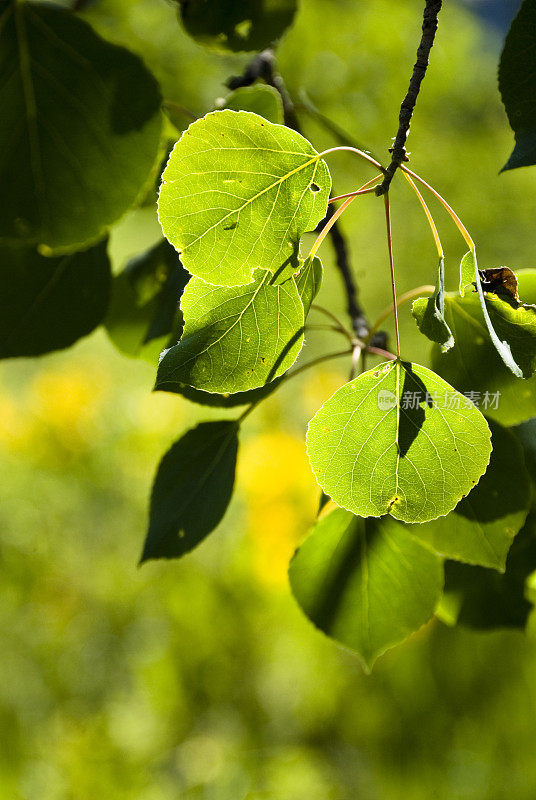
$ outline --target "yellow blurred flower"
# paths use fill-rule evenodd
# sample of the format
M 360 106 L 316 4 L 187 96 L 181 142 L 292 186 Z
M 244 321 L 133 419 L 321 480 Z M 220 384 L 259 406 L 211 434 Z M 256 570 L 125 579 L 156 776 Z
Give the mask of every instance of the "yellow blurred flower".
M 38 373 L 29 387 L 27 401 L 28 410 L 34 417 L 34 434 L 37 439 L 52 433 L 54 446 L 70 451 L 80 451 L 85 449 L 94 438 L 96 432 L 98 419 L 108 384 L 107 374 L 93 364 L 84 370 L 80 367 L 48 370 Z
M 288 562 L 314 516 L 318 504 L 319 490 L 310 469 L 303 440 L 283 432 L 261 433 L 245 443 L 239 462 L 238 474 L 239 484 L 246 494 L 249 535 L 253 545 L 253 566 L 260 579 L 265 583 L 279 585 L 286 584 Z

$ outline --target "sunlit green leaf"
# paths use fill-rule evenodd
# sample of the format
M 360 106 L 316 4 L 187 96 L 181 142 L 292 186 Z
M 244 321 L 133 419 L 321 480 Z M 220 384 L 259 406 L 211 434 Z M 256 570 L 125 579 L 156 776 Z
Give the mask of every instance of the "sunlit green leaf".
M 46 252 L 72 250 L 95 240 L 135 202 L 147 181 L 158 154 L 161 123 L 159 88 L 138 57 L 126 50 L 104 41 L 83 21 L 69 12 L 47 4 L 2 3 L 0 14 L 0 65 L 4 77 L 0 90 L 2 121 L 0 128 L 0 237 L 42 245 Z
M 142 356 L 153 362 L 158 360 L 158 356 L 162 349 L 177 341 L 182 331 L 182 317 L 179 310 L 179 300 L 190 276 L 182 266 L 175 250 L 165 239 L 142 254 L 131 260 L 120 274 L 114 277 L 110 306 L 105 323 L 108 334 L 116 346 L 124 353 L 135 356 Z
M 460 264 L 460 275 L 459 294 L 464 298 L 466 290 L 470 285 L 474 289 L 476 279 L 475 274 L 474 258 L 472 252 L 467 252 L 463 257 Z
M 489 428 L 484 418 L 472 404 L 431 371 L 418 365 L 397 361 L 382 364 L 343 386 L 322 406 L 310 423 L 307 436 L 307 448 L 313 470 L 322 489 L 339 505 L 361 516 L 380 516 L 387 513 L 405 522 L 424 522 L 446 514 L 472 489 L 486 469 L 491 452 Z
M 439 617 L 450 624 L 458 623 L 471 628 L 486 630 L 497 628 L 524 628 L 532 608 L 531 595 L 527 587 L 527 580 L 536 569 L 536 515 L 531 513 L 522 529 L 516 536 L 508 554 L 504 574 L 477 566 L 472 566 L 455 562 L 447 562 L 445 566 L 445 593 L 437 612 Z
M 438 343 L 443 351 L 447 351 L 454 346 L 454 340 L 451 332 L 445 321 L 444 314 L 444 297 L 445 293 L 444 284 L 444 261 L 441 257 L 439 265 L 439 271 L 438 284 L 434 295 L 429 298 L 420 298 L 415 301 L 412 308 L 412 312 L 419 328 L 423 334 L 433 341 Z
M 445 317 L 457 344 L 447 353 L 442 353 L 437 345 L 432 348 L 431 366 L 435 371 L 462 393 L 468 393 L 482 411 L 505 425 L 515 424 L 536 415 L 536 377 L 521 381 L 505 366 L 492 343 L 482 315 L 480 303 L 476 292 L 469 292 L 462 298 L 456 293 L 447 293 L 445 297 Z M 520 295 L 528 303 L 534 303 L 536 299 L 536 270 L 521 270 L 517 273 Z M 490 315 L 494 313 L 494 304 L 489 300 Z
M 228 109 L 236 111 L 245 111 L 254 113 L 275 124 L 284 124 L 283 106 L 281 98 L 277 90 L 270 86 L 263 84 L 257 84 L 257 85 L 239 88 L 234 91 L 226 98 L 222 107 Z
M 237 286 L 251 281 L 254 270 L 259 267 L 287 276 L 299 270 L 299 241 L 302 234 L 313 229 L 325 216 L 331 183 L 327 167 L 306 139 L 288 128 L 270 123 L 255 114 L 225 110 L 211 113 L 191 125 L 175 146 L 163 175 L 159 201 L 159 218 L 165 235 L 180 252 L 183 265 L 193 274 L 216 285 Z
M 304 612 L 319 629 L 358 653 L 369 670 L 380 655 L 422 626 L 433 614 L 443 587 L 442 559 L 411 535 L 406 528 L 391 519 L 362 519 L 342 509 L 336 509 L 321 517 L 310 535 L 296 552 L 291 562 L 289 573 L 293 593 Z
M 90 249 L 73 254 L 48 258 L 40 255 L 36 250 L 27 248 L 0 246 L 0 305 L 2 312 L 0 319 L 0 357 L 34 356 L 69 346 L 81 337 L 89 333 L 102 322 L 108 308 L 111 279 L 110 265 L 106 250 L 108 244 L 104 241 Z
M 238 424 L 232 420 L 202 423 L 188 432 L 169 449 L 160 462 L 152 490 L 149 527 L 141 562 L 155 558 L 170 558 L 182 556 L 202 541 L 221 521 L 232 496 L 238 447 Z
M 448 515 L 424 524 L 411 526 L 411 533 L 446 557 L 503 571 L 507 554 L 513 539 L 525 522 L 531 504 L 531 489 L 527 473 L 523 466 L 523 452 L 513 433 L 494 422 L 490 422 L 492 441 L 492 452 L 489 466 L 477 485 Z
M 180 18 L 187 32 L 205 46 L 221 51 L 261 51 L 279 39 L 293 20 L 296 9 L 296 0 L 178 0 L 180 8 Z
M 306 259 L 296 280 L 297 289 L 304 307 L 304 314 L 306 318 L 311 306 L 321 287 L 323 276 L 323 269 L 322 264 L 319 258 L 315 256 L 311 260 L 310 256 Z
M 485 323 L 492 342 L 504 363 L 512 373 L 518 377 L 528 378 L 534 370 L 532 363 L 536 355 L 536 309 L 514 308 L 499 297 L 488 293 L 484 294 L 476 259 L 476 255 L 473 251 L 472 255 L 475 273 L 474 282 L 478 295 Z M 466 269 L 462 266 L 461 273 Z
M 499 66 L 499 86 L 502 98 L 510 124 L 515 134 L 516 145 L 503 170 L 536 164 L 536 52 L 534 48 L 534 32 L 536 28 L 536 3 L 532 0 L 524 0 L 506 38 Z
M 274 285 L 268 272 L 258 271 L 255 282 L 239 287 L 219 287 L 208 284 L 197 278 L 191 280 L 183 294 L 181 304 L 185 324 L 182 340 L 163 355 L 158 371 L 156 389 L 171 391 L 181 391 L 173 387 L 182 384 L 206 391 L 222 393 L 242 392 L 260 387 L 282 374 L 293 364 L 302 347 L 304 314 L 294 279 Z

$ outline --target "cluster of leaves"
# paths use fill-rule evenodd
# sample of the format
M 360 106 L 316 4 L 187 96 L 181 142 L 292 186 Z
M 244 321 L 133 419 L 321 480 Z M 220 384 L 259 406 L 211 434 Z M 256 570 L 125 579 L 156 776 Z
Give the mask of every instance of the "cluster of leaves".
M 248 414 L 286 379 L 302 348 L 306 321 L 322 281 L 322 264 L 313 252 L 304 258 L 300 239 L 325 219 L 332 182 L 323 156 L 300 133 L 285 126 L 281 93 L 261 82 L 232 92 L 220 107 L 188 127 L 174 147 L 161 178 L 158 212 L 165 239 L 129 263 L 121 275 L 111 277 L 105 239 L 110 226 L 152 190 L 164 150 L 159 86 L 137 56 L 103 40 L 71 12 L 46 5 L 8 1 L 0 14 L 0 56 L 4 67 L 1 178 L 10 189 L 0 204 L 1 302 L 0 347 L 3 357 L 36 355 L 67 346 L 103 322 L 116 345 L 127 354 L 153 358 L 163 347 L 155 387 L 213 407 L 247 406 L 237 419 L 203 423 L 180 438 L 162 459 L 153 486 L 149 528 L 142 559 L 179 557 L 197 545 L 221 521 L 232 495 L 240 429 Z M 532 509 L 536 431 L 531 419 L 536 413 L 536 271 L 519 272 L 519 285 L 509 269 L 479 270 L 474 247 L 461 264 L 460 294 L 445 294 L 442 257 L 435 296 L 415 302 L 413 312 L 422 333 L 433 341 L 432 370 L 394 357 L 346 383 L 317 412 L 307 430 L 307 452 L 325 500 L 319 519 L 290 565 L 290 581 L 298 602 L 317 627 L 358 653 L 366 666 L 437 613 L 442 619 L 481 628 L 525 624 L 531 607 L 530 576 L 536 568 L 536 516 Z M 179 1 L 178 14 L 187 32 L 205 45 L 220 50 L 259 50 L 272 44 L 293 20 L 295 2 Z M 500 68 L 501 91 L 517 142 L 506 169 L 535 163 L 533 92 L 536 57 L 524 46 L 527 29 L 536 23 L 536 2 L 525 0 L 506 41 Z M 490 402 L 486 419 L 463 393 L 476 391 L 483 396 L 502 395 L 498 411 Z

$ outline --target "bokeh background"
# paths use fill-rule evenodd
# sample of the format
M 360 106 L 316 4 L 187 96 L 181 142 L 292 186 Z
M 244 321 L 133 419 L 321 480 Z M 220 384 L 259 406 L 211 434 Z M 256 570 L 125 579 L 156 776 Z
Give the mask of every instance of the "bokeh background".
M 286 572 L 289 558 L 314 521 L 319 492 L 308 466 L 303 441 L 307 420 L 344 379 L 349 366 L 336 362 L 299 377 L 262 404 L 243 429 L 236 496 L 222 525 L 198 549 L 178 562 L 152 562 L 137 568 L 145 531 L 150 486 L 159 456 L 194 422 L 231 413 L 193 406 L 178 396 L 151 393 L 155 367 L 119 354 L 101 329 L 69 350 L 33 360 L 14 360 L 0 364 L 0 637 L 0 797 L 9 800 L 377 800 L 533 800 L 536 794 L 536 646 L 518 631 L 478 634 L 433 622 L 379 660 L 371 676 L 365 676 L 357 660 L 314 630 L 291 598 Z M 440 29 L 411 130 L 412 168 L 431 181 L 456 208 L 479 245 L 481 266 L 534 267 L 535 169 L 498 175 L 514 144 L 495 83 L 501 36 L 518 3 L 449 1 L 442 12 Z M 397 126 L 398 109 L 414 59 L 422 4 L 413 0 L 302 0 L 297 20 L 279 47 L 279 65 L 293 95 L 301 93 L 364 145 L 383 157 Z M 171 4 L 162 0 L 96 0 L 83 14 L 101 34 L 138 52 L 160 80 L 165 98 L 203 115 L 225 91 L 224 80 L 242 71 L 248 57 L 209 54 L 182 33 Z M 369 195 L 355 202 L 343 220 L 364 305 L 371 320 L 390 302 L 382 208 Z M 435 280 L 436 251 L 420 210 L 402 180 L 393 183 L 392 197 L 399 292 Z M 154 205 L 128 214 L 111 232 L 114 270 L 160 237 Z M 447 288 L 455 289 L 458 261 L 466 249 L 446 215 L 434 206 L 447 255 Z M 335 155 L 330 162 L 337 192 L 349 191 L 372 174 L 348 155 Z M 426 365 L 429 350 L 405 306 L 400 317 L 403 354 Z M 322 247 L 327 276 L 320 301 L 343 314 L 344 300 L 328 242 Z M 304 357 L 339 347 L 335 335 L 311 331 Z M 319 149 L 334 143 L 317 123 L 303 119 L 304 130 Z

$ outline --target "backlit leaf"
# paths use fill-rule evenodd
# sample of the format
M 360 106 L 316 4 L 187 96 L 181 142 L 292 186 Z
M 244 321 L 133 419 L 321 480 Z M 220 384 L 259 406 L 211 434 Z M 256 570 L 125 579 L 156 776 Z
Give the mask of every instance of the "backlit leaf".
M 475 273 L 474 281 L 480 302 L 483 316 L 492 342 L 504 363 L 515 376 L 529 378 L 534 369 L 530 363 L 536 354 L 536 310 L 532 309 L 529 314 L 527 309 L 514 309 L 502 299 L 494 295 L 484 294 L 478 268 L 475 251 L 472 255 Z M 526 312 L 515 316 L 513 312 Z M 525 353 L 525 347 L 529 347 L 529 352 Z
M 158 369 L 156 389 L 168 391 L 180 391 L 181 384 L 208 391 L 223 393 L 241 392 L 261 387 L 286 371 L 294 362 L 302 348 L 304 313 L 294 278 L 275 286 L 269 273 L 258 271 L 256 281 L 241 287 L 222 287 L 210 285 L 197 278 L 191 280 L 182 296 L 181 305 L 185 326 L 181 341 L 164 354 Z
M 133 53 L 104 41 L 84 21 L 49 4 L 3 3 L 0 13 L 0 70 L 4 77 L 0 89 L 2 120 L 0 128 L 0 237 L 40 245 L 45 253 L 72 250 L 98 239 L 136 200 L 147 183 L 158 154 L 161 124 L 159 88 L 155 80 Z
M 155 558 L 171 558 L 178 557 L 189 551 L 205 538 L 220 522 L 231 499 L 234 484 L 236 460 L 238 447 L 238 424 L 233 420 L 202 423 L 188 432 L 169 449 L 160 462 L 152 490 L 149 527 L 141 562 Z
M 469 292 L 462 298 L 456 293 L 447 293 L 445 297 L 445 317 L 457 343 L 448 353 L 442 353 L 437 345 L 432 348 L 431 366 L 435 371 L 462 393 L 469 393 L 482 412 L 505 425 L 513 425 L 536 415 L 536 377 L 526 380 L 519 380 L 504 364 L 491 340 L 483 318 L 479 299 L 476 292 Z M 519 270 L 518 274 L 520 296 L 528 303 L 536 302 L 536 270 Z M 488 300 L 491 315 L 494 311 L 494 304 Z
M 421 332 L 431 340 L 438 343 L 443 351 L 447 351 L 454 346 L 454 340 L 451 332 L 444 318 L 444 297 L 445 293 L 444 284 L 444 261 L 441 257 L 439 265 L 439 271 L 438 284 L 434 295 L 429 298 L 420 298 L 415 301 L 412 308 L 412 313 Z
M 531 489 L 527 473 L 523 466 L 523 452 L 513 433 L 494 422 L 490 422 L 492 441 L 492 451 L 489 466 L 477 485 L 447 516 L 419 525 L 410 526 L 411 533 L 417 538 L 428 544 L 445 557 L 504 571 L 506 557 L 513 539 L 525 522 L 531 504 Z
M 321 487 L 338 505 L 364 517 L 388 514 L 407 522 L 424 522 L 446 514 L 475 486 L 488 465 L 491 449 L 489 428 L 484 418 L 475 407 L 434 373 L 418 365 L 398 361 L 382 364 L 343 386 L 322 406 L 310 423 L 307 436 L 307 448 L 312 468 Z
M 336 509 L 321 517 L 310 535 L 296 552 L 290 564 L 289 575 L 293 593 L 304 612 L 318 628 L 358 654 L 369 670 L 382 653 L 407 637 L 430 619 L 440 598 L 443 585 L 442 559 L 412 536 L 405 527 L 391 519 L 362 519 L 342 509 Z
M 236 111 L 245 111 L 254 113 L 275 124 L 284 124 L 283 107 L 281 98 L 277 90 L 270 86 L 263 84 L 258 84 L 253 86 L 241 87 L 232 92 L 225 100 L 222 106 L 224 108 Z
M 215 393 L 201 390 L 185 385 L 174 384 L 172 392 L 179 393 L 186 399 L 191 402 L 209 407 L 232 408 L 258 402 L 268 397 L 281 383 L 284 379 L 284 375 L 275 379 L 269 383 L 256 389 L 242 392 L 231 393 Z
M 304 308 L 304 316 L 307 317 L 311 306 L 321 287 L 323 276 L 323 269 L 322 264 L 319 258 L 315 256 L 311 260 L 310 256 L 306 259 L 296 280 L 297 289 Z
M 90 332 L 103 321 L 107 311 L 110 296 L 111 272 L 106 250 L 108 242 L 104 241 L 82 252 L 48 258 L 40 255 L 35 249 L 5 246 L 0 246 L 0 305 L 2 312 L 0 319 L 0 357 L 32 356 L 67 347 Z
M 299 242 L 302 234 L 315 228 L 325 215 L 331 184 L 327 166 L 305 138 L 288 128 L 270 123 L 253 113 L 224 110 L 211 113 L 191 125 L 175 146 L 163 175 L 159 201 L 159 218 L 165 235 L 181 254 L 183 265 L 194 275 L 216 285 L 237 286 L 250 282 L 257 267 L 287 276 L 299 271 Z

